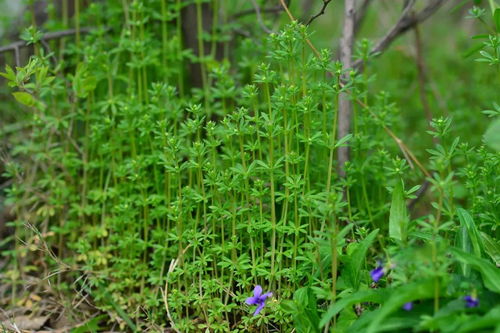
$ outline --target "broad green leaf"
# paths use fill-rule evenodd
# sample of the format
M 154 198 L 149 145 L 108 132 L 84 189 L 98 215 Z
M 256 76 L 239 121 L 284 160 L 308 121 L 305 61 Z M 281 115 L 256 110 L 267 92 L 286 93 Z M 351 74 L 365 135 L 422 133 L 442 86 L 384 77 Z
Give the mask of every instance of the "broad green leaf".
M 407 284 L 393 289 L 390 295 L 390 297 L 385 300 L 381 308 L 377 312 L 370 324 L 366 332 L 373 333 L 380 331 L 385 320 L 390 314 L 398 310 L 406 303 L 411 301 L 427 299 L 433 297 L 435 279 L 428 279 Z
M 494 12 L 493 18 L 495 23 L 497 33 L 498 32 L 500 32 L 500 8 L 496 8 Z
M 89 75 L 87 65 L 80 63 L 77 67 L 76 72 L 73 78 L 73 88 L 78 98 L 84 98 L 88 96 L 89 92 L 95 90 L 97 84 L 97 80 L 95 76 Z
M 335 143 L 335 147 L 337 148 L 344 145 L 352 138 L 352 134 L 349 134 L 345 136 L 340 139 Z
M 451 251 L 459 261 L 465 262 L 472 266 L 475 269 L 480 272 L 484 283 L 485 287 L 497 293 L 500 293 L 500 270 L 493 265 L 485 259 L 479 258 L 473 255 L 456 248 L 452 248 Z
M 471 47 L 462 53 L 462 55 L 464 58 L 468 58 L 484 48 L 484 45 L 482 44 L 478 44 Z
M 420 322 L 418 326 L 419 331 L 433 331 L 440 332 L 453 331 L 457 329 L 464 319 L 459 317 L 459 313 L 463 313 L 464 305 L 464 301 L 461 299 L 454 299 L 443 306 L 432 316 L 425 316 Z
M 389 236 L 394 239 L 401 241 L 406 241 L 406 232 L 408 221 L 407 213 L 406 208 L 406 204 L 404 198 L 404 193 L 403 182 L 400 180 L 398 180 L 392 194 L 392 201 L 390 210 L 389 221 Z
M 414 328 L 418 326 L 419 320 L 420 319 L 412 317 L 408 313 L 408 317 L 392 317 L 386 318 L 380 326 L 378 331 L 391 332 L 409 332 L 408 328 Z M 373 318 L 376 318 L 380 312 L 380 308 L 373 311 L 365 311 L 359 319 L 350 327 L 345 331 L 348 333 L 354 333 L 365 332 L 368 326 L 372 322 Z
M 500 327 L 500 306 L 497 306 L 492 309 L 483 316 L 479 317 L 475 316 L 475 318 L 471 318 L 464 324 L 458 329 L 458 333 L 473 332 L 477 332 L 484 331 L 485 328 L 495 328 L 498 330 Z
M 380 303 L 386 299 L 389 294 L 389 289 L 373 289 L 367 290 L 359 291 L 353 294 L 347 296 L 331 304 L 326 313 L 322 317 L 319 326 L 323 327 L 336 315 L 342 310 L 347 307 L 357 303 L 367 302 Z
M 461 250 L 465 252 L 470 253 L 472 248 L 470 239 L 469 234 L 465 225 L 461 225 L 459 230 L 458 230 L 456 242 L 457 247 L 461 249 Z M 462 272 L 463 276 L 469 276 L 470 274 L 470 267 L 467 263 L 461 262 L 459 262 Z
M 294 314 L 292 313 L 298 312 L 298 308 L 295 302 L 291 300 L 285 300 L 281 302 L 280 305 L 283 311 L 284 311 L 287 313 Z
M 6 65 L 6 72 L 0 72 L 0 76 L 4 77 L 5 78 L 10 81 L 14 81 L 16 80 L 16 76 L 12 68 L 8 65 Z
M 457 214 L 459 218 L 461 226 L 466 228 L 469 238 L 474 250 L 474 254 L 478 257 L 481 257 L 482 248 L 483 248 L 480 235 L 479 236 L 479 231 L 476 226 L 472 217 L 467 211 L 461 208 L 457 208 Z
M 366 253 L 378 234 L 379 228 L 373 231 L 361 242 L 359 244 L 352 254 L 350 255 L 348 260 L 347 265 L 345 272 L 347 273 L 347 280 L 351 285 L 351 287 L 355 290 L 359 289 L 360 279 L 360 272 L 362 267 L 365 262 Z
M 107 318 L 107 316 L 105 315 L 101 315 L 91 319 L 82 325 L 72 329 L 70 333 L 80 333 L 97 332 L 101 329 L 99 325 L 99 323 Z
M 298 312 L 294 317 L 295 326 L 302 328 L 297 332 L 319 332 L 317 324 L 320 319 L 317 310 L 317 301 L 316 296 L 313 291 L 310 287 L 305 287 L 297 290 L 294 294 L 294 300 L 297 304 Z
M 31 94 L 24 92 L 16 92 L 12 93 L 15 99 L 20 103 L 27 106 L 33 106 L 35 102 L 35 100 Z
M 495 263 L 496 266 L 500 266 L 500 245 L 497 240 L 496 240 L 492 238 L 487 234 L 483 232 L 480 232 L 481 237 L 483 241 L 484 247 L 485 252 L 490 256 Z
M 500 118 L 498 118 L 492 122 L 486 131 L 483 137 L 484 137 L 484 141 L 488 146 L 494 150 L 499 151 L 500 151 Z
M 338 332 L 346 332 L 349 327 L 352 327 L 353 323 L 354 323 L 358 320 L 358 316 L 355 311 L 356 310 L 352 307 L 348 307 L 343 310 L 336 319 L 335 326 L 336 330 L 338 330 Z

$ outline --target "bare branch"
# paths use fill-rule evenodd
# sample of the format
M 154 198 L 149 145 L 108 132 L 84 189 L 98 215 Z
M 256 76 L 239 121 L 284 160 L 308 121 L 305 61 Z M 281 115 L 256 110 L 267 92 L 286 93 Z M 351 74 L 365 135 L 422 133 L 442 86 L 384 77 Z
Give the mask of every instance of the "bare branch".
M 415 194 L 415 198 L 414 198 L 408 203 L 407 208 L 409 211 L 413 210 L 414 206 L 419 202 L 422 197 L 423 197 L 430 186 L 430 182 L 426 179 L 421 186 L 417 191 Z
M 259 24 L 264 31 L 269 34 L 273 32 L 264 24 L 264 23 L 262 19 L 261 12 L 261 10 L 256 0 L 249 0 L 251 1 L 254 8 L 257 20 Z
M 411 14 L 411 10 L 416 0 L 409 0 L 400 18 L 384 37 L 379 40 L 370 52 L 371 55 L 375 55 L 382 52 L 400 35 L 412 28 L 413 26 L 426 20 L 442 6 L 447 0 L 431 0 L 429 4 L 421 11 L 414 15 Z M 358 60 L 353 63 L 353 68 L 360 69 L 363 65 L 363 60 Z
M 323 4 L 321 9 L 316 15 L 312 16 L 306 24 L 308 26 L 317 18 L 325 13 L 325 11 L 328 5 L 332 0 L 323 0 Z
M 42 41 L 46 41 L 65 37 L 77 34 L 76 33 L 76 29 L 70 29 L 66 30 L 45 33 L 41 38 Z M 28 46 L 27 41 L 17 41 L 5 46 L 0 47 L 0 53 L 11 51 L 17 52 L 18 49 L 22 47 Z M 79 33 L 89 33 L 94 28 L 81 28 Z
M 256 14 L 256 13 L 255 9 L 248 9 L 236 13 L 233 15 L 232 16 L 233 19 L 237 19 L 244 16 Z M 275 13 L 275 14 L 280 12 L 284 10 L 283 9 L 282 6 L 277 6 L 275 7 L 266 8 L 260 9 L 261 14 L 262 13 Z

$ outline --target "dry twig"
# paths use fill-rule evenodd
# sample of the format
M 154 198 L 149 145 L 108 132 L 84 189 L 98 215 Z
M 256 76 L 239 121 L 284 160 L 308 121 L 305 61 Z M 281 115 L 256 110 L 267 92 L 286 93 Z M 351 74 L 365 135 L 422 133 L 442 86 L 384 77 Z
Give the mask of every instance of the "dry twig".
M 46 41 L 65 37 L 77 34 L 76 33 L 76 29 L 70 29 L 66 30 L 45 33 L 41 38 L 42 41 Z M 11 51 L 17 52 L 16 50 L 23 47 L 28 46 L 27 41 L 17 41 L 2 47 L 0 47 L 0 53 Z M 86 33 L 90 32 L 93 28 L 81 28 L 79 33 Z
M 332 0 L 323 0 L 323 4 L 321 9 L 316 15 L 312 16 L 306 24 L 308 26 L 316 19 L 320 16 L 324 14 L 326 9 L 328 5 Z
M 232 17 L 233 19 L 237 19 L 248 15 L 256 14 L 255 8 L 253 9 L 249 9 L 235 13 Z M 274 7 L 260 9 L 261 14 L 262 13 L 271 13 L 277 14 L 275 13 L 279 13 L 284 10 L 283 9 L 281 6 L 278 6 Z
M 264 23 L 262 19 L 261 10 L 256 0 L 249 0 L 251 1 L 253 6 L 254 6 L 256 17 L 259 24 L 264 31 L 269 34 L 273 32 L 264 24 Z
M 181 251 L 180 256 L 176 259 L 172 260 L 169 266 L 164 290 L 162 290 L 164 304 L 167 315 L 168 318 L 171 324 L 172 328 L 175 332 L 180 333 L 180 332 L 175 326 L 175 324 L 172 317 L 169 309 L 168 298 L 168 277 L 175 269 L 179 262 L 191 245 L 188 245 L 185 249 Z
M 376 55 L 386 50 L 395 39 L 402 34 L 410 29 L 417 24 L 426 20 L 440 8 L 447 0 L 431 0 L 427 6 L 419 12 L 414 15 L 411 14 L 411 10 L 416 0 L 409 0 L 401 16 L 394 26 L 388 31 L 388 33 L 377 42 L 370 52 L 370 55 Z M 364 64 L 362 60 L 358 60 L 353 63 L 353 68 L 360 70 Z

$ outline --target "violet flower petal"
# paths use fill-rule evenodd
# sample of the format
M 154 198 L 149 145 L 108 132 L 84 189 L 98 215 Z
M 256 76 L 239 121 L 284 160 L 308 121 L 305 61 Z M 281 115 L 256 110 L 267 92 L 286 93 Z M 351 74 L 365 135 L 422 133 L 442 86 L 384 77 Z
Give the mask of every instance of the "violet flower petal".
M 262 287 L 260 285 L 256 285 L 255 289 L 254 290 L 254 297 L 260 297 L 262 293 Z
M 257 316 L 261 311 L 264 308 L 265 304 L 266 303 L 262 303 L 258 305 L 253 315 L 253 316 Z
M 272 292 L 268 292 L 264 294 L 259 297 L 264 300 L 267 299 L 267 298 L 272 296 Z
M 245 303 L 249 305 L 253 305 L 257 304 L 258 300 L 258 298 L 256 297 L 248 297 L 245 301 Z
M 371 277 L 374 282 L 378 282 L 383 276 L 384 275 L 384 271 L 382 266 L 378 266 L 378 267 L 374 269 L 371 271 L 370 272 Z
M 409 302 L 405 303 L 402 307 L 403 309 L 407 311 L 411 311 L 413 307 L 413 303 L 412 302 Z
M 464 297 L 465 302 L 466 302 L 465 306 L 469 308 L 479 307 L 479 299 L 475 298 L 470 295 L 468 295 Z

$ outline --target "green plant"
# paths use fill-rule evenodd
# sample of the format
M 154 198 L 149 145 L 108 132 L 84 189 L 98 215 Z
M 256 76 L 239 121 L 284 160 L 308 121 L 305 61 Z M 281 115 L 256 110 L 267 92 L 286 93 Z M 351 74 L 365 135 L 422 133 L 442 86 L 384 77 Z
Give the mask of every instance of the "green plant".
M 59 294 L 86 293 L 98 309 L 109 314 L 108 324 L 117 323 L 122 331 L 160 331 L 171 328 L 181 332 L 247 332 L 251 331 L 348 332 L 414 329 L 422 331 L 471 331 L 495 327 L 498 312 L 499 274 L 492 262 L 498 265 L 498 151 L 467 143 L 476 137 L 460 131 L 468 115 L 457 112 L 456 118 L 437 113 L 432 120 L 406 121 L 418 101 L 405 102 L 401 91 L 384 82 L 391 93 L 382 90 L 373 69 L 354 72 L 333 60 L 332 51 L 311 49 L 312 29 L 295 22 L 264 38 L 260 29 L 230 18 L 239 6 L 229 1 L 96 1 L 84 10 L 76 2 L 74 42 L 54 40 L 47 51 L 43 33 L 31 26 L 22 35 L 37 50 L 24 66 L 7 66 L 3 74 L 22 113 L 13 119 L 20 132 L 0 132 L 12 142 L 3 176 L 13 182 L 5 191 L 15 217 L 11 249 L 4 251 L 11 264 L 2 280 L 12 286 L 10 295 L 13 305 L 20 296 L 20 287 L 30 274 L 46 275 Z M 353 101 L 353 133 L 338 139 L 338 102 L 342 95 Z M 245 302 L 256 285 L 273 293 L 257 316 Z M 338 171 L 337 149 L 348 146 L 351 150 L 343 178 Z M 485 44 L 482 57 L 495 66 L 495 36 Z M 371 43 L 363 41 L 356 52 L 365 63 L 372 63 Z M 197 45 L 189 45 L 182 24 L 195 24 Z M 101 316 L 80 327 L 96 331 L 107 323 Z M 495 128 L 485 134 L 486 145 L 495 149 Z M 203 27 L 209 6 L 214 21 L 224 24 Z M 45 268 L 31 266 L 40 249 Z M 236 36 L 244 27 L 255 41 Z M 70 20 L 66 12 L 61 23 L 67 28 Z M 465 95 L 466 84 L 453 91 Z M 421 198 L 417 211 L 409 203 Z M 409 129 L 419 129 L 417 140 Z M 261 306 L 265 300 L 257 299 L 251 303 Z M 401 308 L 412 301 L 412 311 Z M 185 13 L 193 10 L 193 22 Z M 479 307 L 466 308 L 479 300 Z M 483 16 L 477 8 L 472 15 Z M 497 110 L 486 114 L 497 117 Z

